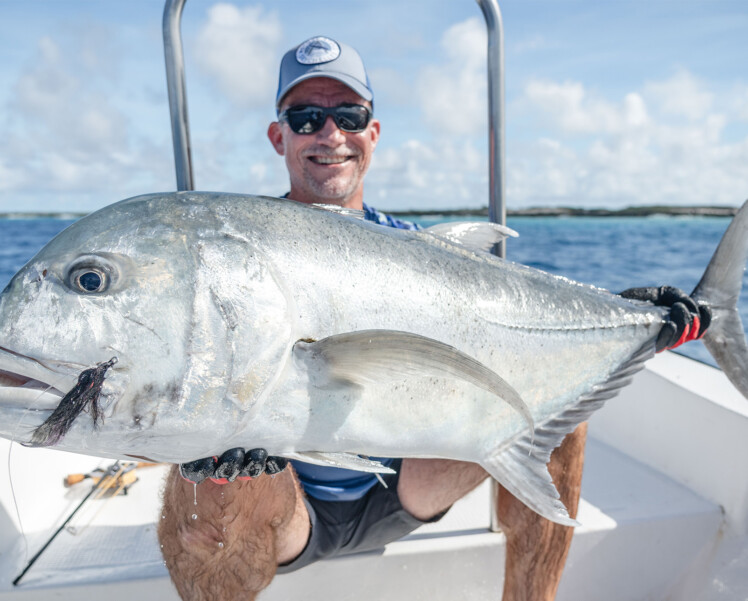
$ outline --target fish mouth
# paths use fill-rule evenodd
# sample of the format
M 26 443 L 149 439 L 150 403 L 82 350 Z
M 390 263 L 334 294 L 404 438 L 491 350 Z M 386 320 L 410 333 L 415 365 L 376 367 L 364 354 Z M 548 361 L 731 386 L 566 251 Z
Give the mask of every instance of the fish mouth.
M 86 411 L 90 413 L 95 428 L 103 421 L 103 414 L 99 399 L 106 371 L 117 362 L 116 356 L 87 370 L 82 364 L 30 357 L 4 347 L 0 347 L 0 436 L 17 441 L 26 446 L 53 446 L 59 443 L 71 428 L 80 413 Z
M 0 346 L 0 408 L 14 408 L 40 410 L 53 410 L 71 387 L 77 382 L 78 375 L 85 366 L 73 363 L 51 360 L 43 360 L 24 355 L 7 348 Z

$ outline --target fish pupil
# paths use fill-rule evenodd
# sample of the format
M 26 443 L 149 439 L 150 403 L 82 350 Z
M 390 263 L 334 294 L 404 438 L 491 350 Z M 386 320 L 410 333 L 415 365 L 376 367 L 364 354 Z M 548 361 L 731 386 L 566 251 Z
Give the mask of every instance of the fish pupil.
M 83 273 L 79 277 L 79 283 L 81 288 L 85 290 L 90 292 L 94 292 L 100 289 L 102 284 L 102 279 L 100 275 L 95 272 L 92 271 Z

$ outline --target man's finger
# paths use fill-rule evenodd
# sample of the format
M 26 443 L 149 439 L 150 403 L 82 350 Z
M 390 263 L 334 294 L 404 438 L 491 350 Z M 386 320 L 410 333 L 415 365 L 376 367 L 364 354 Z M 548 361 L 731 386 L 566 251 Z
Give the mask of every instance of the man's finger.
M 182 464 L 179 467 L 181 476 L 186 480 L 198 484 L 209 478 L 213 477 L 215 472 L 216 460 L 214 457 L 207 457 L 195 461 Z

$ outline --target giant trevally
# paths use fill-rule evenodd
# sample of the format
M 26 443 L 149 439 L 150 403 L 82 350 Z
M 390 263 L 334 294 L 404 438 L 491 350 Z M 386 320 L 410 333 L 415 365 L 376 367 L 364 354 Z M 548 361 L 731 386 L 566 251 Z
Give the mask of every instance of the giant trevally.
M 509 262 L 471 247 L 492 225 L 448 226 L 436 232 L 412 232 L 378 226 L 350 215 L 283 200 L 248 196 L 191 192 L 147 195 L 119 202 L 81 219 L 56 237 L 16 274 L 0 297 L 0 435 L 24 443 L 117 458 L 139 457 L 180 464 L 237 447 L 264 448 L 274 455 L 376 471 L 386 469 L 364 457 L 442 457 L 477 462 L 530 507 L 559 523 L 570 523 L 545 467 L 550 453 L 571 430 L 623 386 L 651 355 L 670 311 Z M 748 350 L 736 306 L 748 251 L 748 202 L 730 225 L 692 298 L 711 307 L 713 319 L 704 341 L 732 382 L 748 397 Z

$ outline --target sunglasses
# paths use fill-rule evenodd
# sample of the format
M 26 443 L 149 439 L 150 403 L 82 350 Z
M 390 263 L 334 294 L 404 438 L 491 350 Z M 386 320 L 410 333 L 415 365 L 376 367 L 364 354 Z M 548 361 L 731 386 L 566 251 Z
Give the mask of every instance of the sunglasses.
M 354 133 L 362 132 L 367 126 L 372 116 L 371 110 L 365 106 L 357 104 L 345 104 L 335 107 L 322 107 L 311 105 L 302 105 L 289 107 L 280 113 L 278 121 L 285 121 L 295 134 L 311 134 L 321 130 L 328 116 L 332 117 L 337 127 L 342 131 Z

